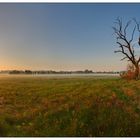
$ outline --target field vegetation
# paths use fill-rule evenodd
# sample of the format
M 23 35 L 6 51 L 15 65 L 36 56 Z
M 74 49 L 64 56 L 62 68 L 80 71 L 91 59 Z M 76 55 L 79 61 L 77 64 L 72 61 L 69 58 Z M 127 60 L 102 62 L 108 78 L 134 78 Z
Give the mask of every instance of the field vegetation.
M 100 78 L 86 77 L 64 78 L 58 78 L 32 77 L 28 76 L 24 77 L 18 77 L 1 77 L 0 82 L 0 136 L 47 136 L 45 137 L 54 136 L 76 136 L 92 136 L 90 137 L 99 136 L 140 136 L 140 81 L 131 80 L 129 81 L 123 80 L 119 78 Z

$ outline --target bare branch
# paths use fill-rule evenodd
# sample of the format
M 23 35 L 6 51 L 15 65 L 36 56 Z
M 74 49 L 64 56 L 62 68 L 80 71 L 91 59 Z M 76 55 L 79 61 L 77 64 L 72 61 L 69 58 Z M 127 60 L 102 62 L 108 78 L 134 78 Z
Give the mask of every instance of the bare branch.
M 128 59 L 128 57 L 125 57 L 121 59 L 121 61 L 125 59 Z
M 116 20 L 116 23 L 118 23 L 120 33 L 121 31 L 122 33 L 122 19 L 120 19 L 119 16 Z
M 129 42 L 130 44 L 133 40 L 134 35 L 136 27 L 136 26 L 135 26 L 132 33 L 131 40 Z
M 126 37 L 126 31 L 131 22 L 131 21 L 132 20 L 128 21 L 124 29 L 124 34 Z
M 140 56 L 137 62 L 139 65 L 140 60 Z
M 133 62 L 132 56 L 131 58 L 126 52 L 125 53 L 123 48 L 122 46 L 122 50 L 113 51 L 116 53 L 121 52 L 119 53 L 123 53 L 131 62 L 132 60 L 132 64 Z
M 135 23 L 136 23 L 138 32 L 140 32 L 140 25 L 134 17 L 133 19 Z
M 116 43 L 120 45 L 119 47 L 122 47 L 120 48 L 124 47 L 128 48 L 128 46 L 120 43 L 120 42 L 117 41 Z
M 115 51 L 113 52 L 116 53 L 121 52 L 122 54 L 122 51 L 120 50 Z

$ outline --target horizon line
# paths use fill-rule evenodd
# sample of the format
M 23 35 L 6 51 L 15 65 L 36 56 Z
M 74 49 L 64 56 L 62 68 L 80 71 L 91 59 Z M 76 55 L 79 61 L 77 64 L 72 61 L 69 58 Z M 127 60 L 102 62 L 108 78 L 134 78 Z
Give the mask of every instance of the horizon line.
M 48 71 L 61 72 L 70 72 L 83 71 L 83 72 L 87 70 L 89 71 L 96 72 L 113 72 L 126 71 L 124 70 L 97 70 L 95 71 L 91 69 L 77 70 L 60 70 L 46 69 L 39 69 L 41 70 L 37 69 L 39 70 L 25 69 L 8 69 L 4 70 L 0 70 L 0 72 L 7 71 L 15 71 L 13 70 L 18 71 L 27 71 L 25 70 L 34 71 Z

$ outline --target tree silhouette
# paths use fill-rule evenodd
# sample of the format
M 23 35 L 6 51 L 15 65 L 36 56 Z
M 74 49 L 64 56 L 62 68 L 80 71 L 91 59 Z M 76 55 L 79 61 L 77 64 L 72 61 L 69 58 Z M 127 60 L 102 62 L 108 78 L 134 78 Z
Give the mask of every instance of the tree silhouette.
M 134 64 L 135 70 L 134 77 L 135 79 L 139 79 L 140 69 L 139 71 L 140 56 L 138 56 L 135 54 L 135 50 L 136 51 L 134 47 L 135 45 L 140 46 L 140 24 L 135 20 L 137 19 L 133 19 L 129 21 L 125 24 L 121 21 L 123 20 L 119 18 L 117 18 L 115 23 L 116 25 L 117 26 L 113 27 L 114 32 L 116 36 L 116 40 L 117 40 L 116 42 L 119 46 L 120 49 L 116 51 L 115 52 L 115 53 L 119 53 L 123 54 L 124 57 L 120 60 L 124 60 L 126 59 L 131 62 L 132 62 L 133 66 Z M 137 41 L 137 45 L 136 43 L 134 40 L 135 38 Z M 131 33 L 129 35 L 128 32 L 130 32 L 131 29 Z M 132 28 L 129 27 L 131 27 L 130 24 L 132 25 Z M 133 21 L 133 25 L 132 23 Z

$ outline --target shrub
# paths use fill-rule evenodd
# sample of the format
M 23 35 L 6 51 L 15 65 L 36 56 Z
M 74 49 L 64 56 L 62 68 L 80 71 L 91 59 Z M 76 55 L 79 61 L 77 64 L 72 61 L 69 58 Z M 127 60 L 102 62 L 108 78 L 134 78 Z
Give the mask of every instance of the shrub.
M 135 73 L 129 70 L 128 71 L 121 73 L 120 76 L 122 79 L 130 80 L 135 79 Z
M 124 72 L 120 74 L 120 77 L 124 79 L 129 80 L 135 79 L 135 68 L 133 64 L 128 64 L 127 66 L 127 70 Z

